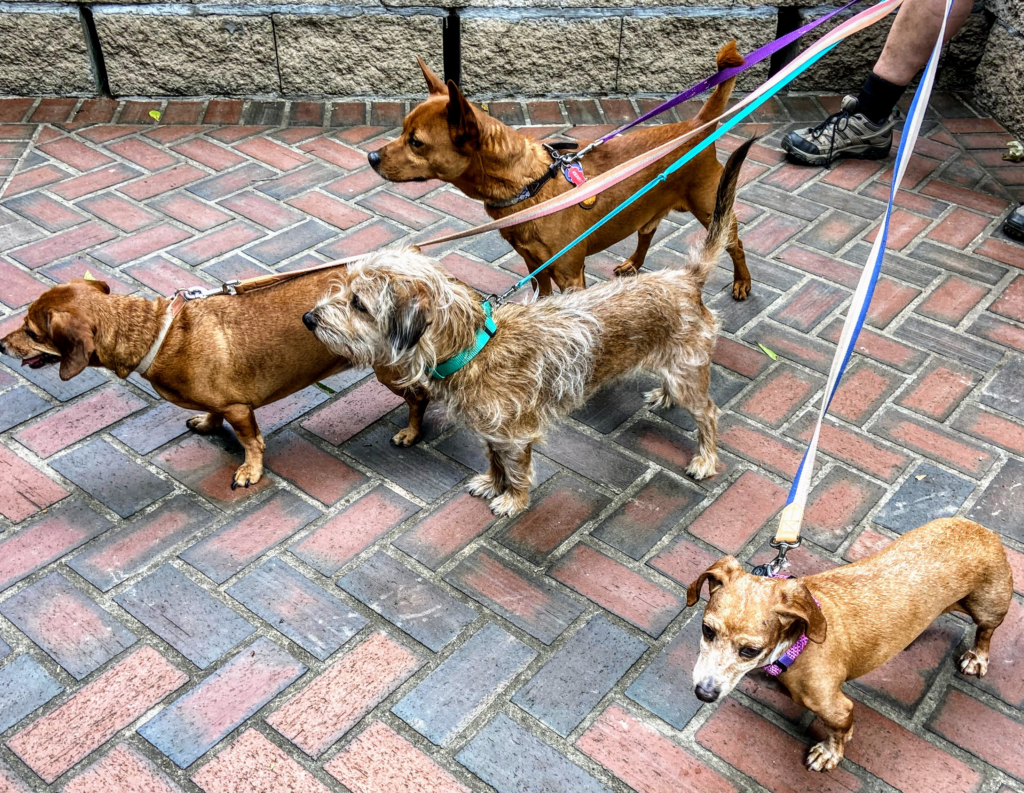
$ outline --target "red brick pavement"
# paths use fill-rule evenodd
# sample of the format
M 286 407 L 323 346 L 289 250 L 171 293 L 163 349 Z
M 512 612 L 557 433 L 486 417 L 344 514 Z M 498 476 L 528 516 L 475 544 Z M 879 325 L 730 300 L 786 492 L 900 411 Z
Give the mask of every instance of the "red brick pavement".
M 266 479 L 248 492 L 227 487 L 242 453 L 230 432 L 205 438 L 187 434 L 182 411 L 160 402 L 143 381 L 91 370 L 69 382 L 0 362 L 0 791 L 355 791 L 361 793 L 802 790 L 1024 791 L 1024 499 L 1013 494 L 1024 473 L 1024 360 L 1024 249 L 999 232 L 1002 216 L 1024 196 L 1020 169 L 995 158 L 988 135 L 1003 130 L 949 95 L 929 122 L 894 224 L 884 280 L 821 444 L 820 469 L 795 570 L 813 571 L 865 557 L 926 516 L 953 509 L 1001 530 L 1018 579 L 1012 613 L 996 636 L 990 674 L 983 682 L 958 676 L 953 662 L 971 636 L 963 621 L 947 616 L 899 657 L 850 688 L 859 722 L 844 766 L 828 777 L 805 772 L 799 762 L 816 728 L 774 685 L 755 675 L 721 706 L 700 705 L 689 685 L 698 632 L 697 610 L 684 608 L 686 584 L 723 550 L 759 562 L 805 441 L 845 309 L 882 211 L 890 163 L 845 162 L 826 172 L 786 165 L 777 147 L 787 103 L 723 140 L 720 153 L 767 129 L 740 193 L 755 288 L 747 304 L 731 302 L 723 268 L 707 295 L 726 320 L 715 358 L 715 397 L 722 410 L 722 470 L 713 480 L 695 484 L 682 473 L 695 448 L 694 425 L 684 411 L 649 412 L 633 382 L 608 390 L 570 419 L 537 457 L 539 484 L 531 514 L 498 522 L 464 491 L 465 479 L 484 463 L 475 440 L 431 411 L 427 442 L 404 451 L 387 444 L 406 411 L 362 371 L 331 377 L 335 397 L 313 388 L 261 412 L 268 443 Z M 482 218 L 479 206 L 440 184 L 386 186 L 364 162 L 392 134 L 405 104 L 281 102 L 279 128 L 245 126 L 259 108 L 234 100 L 156 103 L 49 99 L 0 101 L 0 329 L 15 326 L 26 305 L 45 288 L 90 271 L 123 293 L 166 294 L 178 287 L 292 268 Z M 545 134 L 605 129 L 648 105 L 628 100 L 493 103 L 492 113 Z M 515 280 L 519 258 L 496 236 L 468 240 L 443 252 L 454 272 L 486 292 Z M 696 228 L 690 217 L 673 215 L 663 223 L 651 260 L 669 262 Z M 94 448 L 134 479 L 128 498 L 83 460 Z M 589 275 L 598 280 L 630 251 L 625 243 L 596 262 Z M 969 155 L 982 164 L 967 182 L 956 162 Z M 909 514 L 897 505 L 896 491 L 925 506 Z M 800 109 L 827 107 L 834 99 L 806 97 Z

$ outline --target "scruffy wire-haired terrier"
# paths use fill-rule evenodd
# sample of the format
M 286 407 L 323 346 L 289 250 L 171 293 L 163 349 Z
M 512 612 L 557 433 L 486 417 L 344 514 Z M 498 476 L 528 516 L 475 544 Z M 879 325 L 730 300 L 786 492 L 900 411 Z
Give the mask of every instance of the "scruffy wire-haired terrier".
M 486 317 L 479 296 L 433 261 L 411 249 L 382 251 L 349 266 L 303 321 L 330 350 L 362 366 L 387 367 L 398 375 L 402 385 L 422 385 L 445 404 L 449 414 L 483 437 L 490 462 L 489 471 L 470 480 L 470 493 L 488 499 L 495 515 L 514 515 L 527 508 L 533 477 L 531 450 L 555 421 L 580 407 L 600 386 L 644 369 L 661 376 L 662 384 L 645 395 L 651 408 L 679 404 L 691 412 L 698 426 L 699 446 L 686 472 L 698 480 L 717 473 L 717 408 L 709 396 L 711 356 L 719 324 L 702 302 L 701 291 L 728 240 L 737 180 L 751 140 L 731 155 L 720 181 L 713 218 L 703 245 L 690 251 L 686 266 L 678 270 L 649 273 L 543 299 L 530 305 L 504 304 L 494 311 L 495 334 L 473 359 L 443 379 L 433 375 L 435 367 L 474 346 L 478 330 L 485 326 Z

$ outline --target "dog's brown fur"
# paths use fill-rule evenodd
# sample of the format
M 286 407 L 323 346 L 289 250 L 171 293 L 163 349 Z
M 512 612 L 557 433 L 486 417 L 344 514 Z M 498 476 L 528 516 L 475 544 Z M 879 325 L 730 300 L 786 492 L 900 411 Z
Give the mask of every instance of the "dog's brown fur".
M 500 515 L 514 515 L 528 507 L 532 473 L 532 449 L 552 423 L 580 406 L 599 386 L 643 368 L 661 375 L 662 385 L 648 394 L 649 405 L 666 406 L 677 402 L 691 411 L 698 425 L 699 447 L 687 471 L 698 480 L 716 474 L 718 463 L 716 447 L 717 408 L 709 396 L 711 356 L 718 324 L 701 299 L 701 290 L 728 236 L 738 173 L 750 143 L 735 151 L 725 169 L 706 243 L 683 270 L 652 273 L 544 299 L 528 305 L 504 304 L 493 313 L 497 332 L 470 362 L 443 380 L 430 377 L 432 368 L 471 346 L 485 319 L 479 297 L 432 261 L 414 251 L 384 252 L 349 266 L 312 313 L 309 325 L 326 346 L 361 365 L 392 366 L 404 384 L 429 386 L 432 398 L 439 398 L 453 415 L 485 439 L 491 469 L 470 482 L 471 493 L 490 499 L 491 510 Z
M 853 702 L 840 690 L 843 683 L 868 673 L 907 647 L 941 614 L 955 610 L 968 614 L 977 626 L 973 647 L 960 658 L 959 669 L 965 675 L 985 676 L 992 634 L 1005 617 L 1013 595 L 1012 573 L 998 535 L 970 520 L 955 518 L 934 521 L 907 533 L 878 554 L 858 562 L 799 579 L 782 580 L 749 575 L 733 557 L 725 557 L 708 568 L 688 589 L 687 604 L 693 607 L 706 580 L 709 584 L 710 598 L 705 611 L 700 656 L 693 672 L 697 697 L 710 702 L 727 694 L 747 671 L 775 661 L 805 632 L 811 642 L 779 678 L 797 703 L 815 713 L 825 727 L 826 739 L 811 748 L 805 763 L 810 770 L 829 771 L 838 765 L 853 731 Z
M 392 181 L 439 179 L 453 184 L 469 197 L 486 202 L 510 199 L 547 170 L 552 160 L 540 144 L 470 105 L 452 81 L 446 85 L 420 60 L 430 97 L 405 117 L 401 136 L 370 155 L 370 162 L 381 176 Z M 541 295 L 550 294 L 552 277 L 560 290 L 585 286 L 583 260 L 638 231 L 638 246 L 630 258 L 616 269 L 617 275 L 632 274 L 641 267 L 660 221 L 672 210 L 691 212 L 706 228 L 710 224 L 722 168 L 711 145 L 655 189 L 566 254 L 538 277 Z M 711 128 L 656 163 L 597 196 L 597 203 L 589 210 L 579 206 L 501 231 L 532 271 L 711 133 Z M 581 163 L 587 176 L 591 178 L 719 116 L 725 109 L 735 82 L 732 78 L 717 87 L 694 120 L 649 127 L 614 138 L 588 154 Z M 734 265 L 733 297 L 745 300 L 752 284 L 734 219 L 726 246 Z M 507 208 L 485 207 L 492 219 L 502 217 L 553 197 L 573 187 L 558 173 L 531 199 Z M 732 41 L 717 54 L 719 70 L 744 63 Z
M 232 487 L 252 485 L 261 479 L 264 442 L 254 415 L 254 409 L 278 400 L 351 366 L 349 361 L 330 352 L 305 329 L 301 319 L 304 307 L 312 307 L 337 274 L 326 271 L 310 274 L 252 294 L 235 296 L 215 296 L 186 303 L 172 323 L 157 356 L 144 376 L 162 397 L 183 408 L 207 411 L 188 420 L 188 427 L 203 434 L 219 428 L 225 419 L 234 430 L 245 451 L 245 460 L 235 473 Z M 32 303 L 21 326 L 0 340 L 0 350 L 23 361 L 42 354 L 59 358 L 61 380 L 69 380 L 89 366 L 104 367 L 124 379 L 140 364 L 157 337 L 170 300 L 113 295 L 104 281 L 78 280 L 51 288 Z M 410 404 L 410 428 L 417 437 L 426 399 L 425 394 L 396 388 Z M 386 371 L 378 372 L 383 382 L 390 383 Z

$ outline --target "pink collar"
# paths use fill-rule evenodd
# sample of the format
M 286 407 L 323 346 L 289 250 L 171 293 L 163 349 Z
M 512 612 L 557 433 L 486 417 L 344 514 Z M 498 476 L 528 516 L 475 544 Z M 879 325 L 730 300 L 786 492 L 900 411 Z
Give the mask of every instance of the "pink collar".
M 777 677 L 787 671 L 792 664 L 800 655 L 806 647 L 809 641 L 805 632 L 778 660 L 762 667 L 763 671 L 770 676 Z M 782 579 L 789 579 L 795 577 L 775 573 L 770 577 Z M 815 598 L 815 603 L 820 607 L 820 602 Z
M 763 671 L 770 676 L 777 677 L 788 670 L 789 666 L 796 660 L 808 644 L 809 640 L 806 634 L 802 634 L 800 638 L 775 662 L 767 665 L 763 667 Z

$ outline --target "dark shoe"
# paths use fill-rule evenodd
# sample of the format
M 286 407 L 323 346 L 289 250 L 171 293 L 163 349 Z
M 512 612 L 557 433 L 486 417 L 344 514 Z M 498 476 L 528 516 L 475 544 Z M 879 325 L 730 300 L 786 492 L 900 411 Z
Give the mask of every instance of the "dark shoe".
M 896 111 L 880 124 L 876 124 L 857 112 L 857 98 L 849 95 L 843 98 L 841 110 L 831 115 L 817 126 L 790 132 L 782 140 L 781 144 L 791 160 L 799 164 L 818 166 L 827 166 L 841 157 L 865 159 L 884 159 L 890 152 L 897 115 Z
M 1015 240 L 1024 242 L 1024 204 L 1016 208 L 1007 218 L 1004 223 L 1003 229 L 1005 234 L 1009 237 Z

